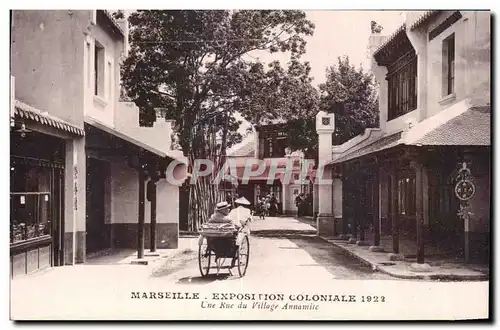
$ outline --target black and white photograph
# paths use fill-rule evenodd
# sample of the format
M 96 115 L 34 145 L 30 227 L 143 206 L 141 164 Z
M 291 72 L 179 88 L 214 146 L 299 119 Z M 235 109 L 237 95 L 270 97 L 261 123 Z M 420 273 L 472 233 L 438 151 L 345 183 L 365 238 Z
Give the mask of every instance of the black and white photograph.
M 11 9 L 9 34 L 10 106 L 10 205 L 3 208 L 10 211 L 9 312 L 11 321 L 44 320 L 268 321 L 487 320 L 491 318 L 493 169 L 491 101 L 493 12 L 489 10 L 441 10 L 227 9 L 206 9 Z

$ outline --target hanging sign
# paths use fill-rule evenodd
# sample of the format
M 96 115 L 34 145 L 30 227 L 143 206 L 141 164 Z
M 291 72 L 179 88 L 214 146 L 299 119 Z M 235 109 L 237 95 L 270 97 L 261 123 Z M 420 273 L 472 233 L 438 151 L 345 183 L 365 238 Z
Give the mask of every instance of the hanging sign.
M 25 197 L 26 196 L 22 195 L 20 197 L 20 203 L 21 205 L 25 205 Z
M 458 199 L 462 201 L 466 201 L 471 199 L 475 195 L 476 189 L 474 182 L 472 181 L 470 169 L 467 168 L 467 164 L 464 162 L 457 176 L 457 183 L 455 186 L 455 194 Z

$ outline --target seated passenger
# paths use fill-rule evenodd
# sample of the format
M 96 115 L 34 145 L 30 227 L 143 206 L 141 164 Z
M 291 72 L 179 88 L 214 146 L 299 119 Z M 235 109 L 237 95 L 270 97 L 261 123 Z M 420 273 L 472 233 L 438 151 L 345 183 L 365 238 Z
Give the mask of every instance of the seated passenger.
M 241 227 L 245 225 L 249 220 L 250 222 L 252 217 L 250 209 L 248 208 L 251 204 L 250 203 L 245 197 L 242 197 L 236 200 L 235 201 L 235 205 L 237 205 L 237 207 L 231 210 L 228 216 L 232 221 L 233 225 L 237 227 Z
M 230 209 L 230 204 L 225 201 L 217 203 L 215 211 L 213 215 L 209 218 L 207 222 L 210 223 L 231 223 L 232 221 L 230 217 L 228 217 L 228 216 Z

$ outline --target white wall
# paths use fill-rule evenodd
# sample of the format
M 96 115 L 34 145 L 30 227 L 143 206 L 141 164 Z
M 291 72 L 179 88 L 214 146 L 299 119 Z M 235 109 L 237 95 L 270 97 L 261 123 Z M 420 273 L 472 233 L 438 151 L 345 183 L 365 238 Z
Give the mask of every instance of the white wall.
M 111 223 L 138 223 L 138 173 L 124 162 L 123 163 L 113 162 L 111 165 L 111 190 L 112 194 L 111 205 Z
M 125 163 L 115 162 L 111 164 L 111 190 L 112 194 L 111 201 L 111 223 L 138 223 L 138 215 L 139 203 L 138 205 L 139 192 L 138 173 Z M 157 223 L 178 223 L 179 215 L 179 187 L 171 184 L 164 180 L 160 180 L 157 184 Z M 150 211 L 151 203 L 145 199 L 145 223 L 150 223 Z M 147 191 L 147 183 L 145 183 L 145 195 Z M 176 179 L 178 174 L 175 174 Z
M 169 184 L 166 180 L 160 180 L 157 184 L 157 223 L 178 223 L 179 217 L 179 187 L 174 185 Z M 147 222 L 150 222 L 150 202 L 146 202 L 147 216 Z
M 472 98 L 474 103 L 484 104 L 490 101 L 490 81 L 491 69 L 489 57 L 490 53 L 490 12 L 479 12 L 461 11 L 463 17 L 435 38 L 428 43 L 428 83 L 428 117 L 433 115 L 447 107 L 466 98 Z M 455 34 L 455 98 L 444 103 L 442 92 L 442 41 L 453 33 Z M 428 26 L 428 32 L 433 29 L 449 16 L 443 14 L 440 18 Z
M 119 68 L 122 42 L 116 42 L 104 29 L 97 25 L 93 25 L 90 33 L 86 38 L 84 45 L 83 75 L 84 77 L 84 97 L 85 115 L 90 117 L 110 127 L 114 127 L 114 117 L 115 107 L 119 97 L 119 88 L 120 84 L 119 75 Z M 94 96 L 95 81 L 94 68 L 94 52 L 96 41 L 104 47 L 105 54 L 104 59 L 104 96 Z
M 428 33 L 440 24 L 454 12 L 450 11 L 441 14 L 426 26 L 422 26 L 413 31 L 407 31 L 408 36 L 417 52 L 419 64 L 418 74 L 419 88 L 419 98 L 416 110 L 387 122 L 387 83 L 385 79 L 386 72 L 383 67 L 379 67 L 376 63 L 372 61 L 372 69 L 377 79 L 381 84 L 379 92 L 380 96 L 379 104 L 381 128 L 387 134 L 393 133 L 406 129 L 408 120 L 418 122 L 433 115 L 454 104 L 467 98 L 471 99 L 474 104 L 482 105 L 490 102 L 490 77 L 491 73 L 490 56 L 490 40 L 491 36 L 490 25 L 490 12 L 483 12 L 461 11 L 463 17 L 432 40 L 428 42 Z M 442 90 L 442 45 L 442 41 L 455 32 L 455 96 L 443 99 Z M 413 21 L 417 14 L 408 14 L 409 22 Z M 426 71 L 420 71 L 423 66 Z

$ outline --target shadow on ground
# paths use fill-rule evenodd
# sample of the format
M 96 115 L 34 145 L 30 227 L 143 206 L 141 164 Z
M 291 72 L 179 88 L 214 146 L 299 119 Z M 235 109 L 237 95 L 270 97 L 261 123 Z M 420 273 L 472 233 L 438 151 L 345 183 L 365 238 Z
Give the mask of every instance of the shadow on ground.
M 312 227 L 316 229 L 316 220 L 315 220 L 311 217 L 297 217 L 294 219 L 304 224 L 310 225 Z
M 348 254 L 343 250 L 331 244 L 316 236 L 298 235 L 301 237 L 286 237 L 298 247 L 309 254 L 316 264 L 310 264 L 298 265 L 303 267 L 319 266 L 323 267 L 338 279 L 395 279 L 387 275 L 375 271 L 370 267 L 362 263 Z
M 268 238 L 286 239 L 295 244 L 295 246 L 280 247 L 284 249 L 292 249 L 301 250 L 307 253 L 313 259 L 314 263 L 309 263 L 297 266 L 302 267 L 322 267 L 328 271 L 332 275 L 334 279 L 360 280 L 367 279 L 381 279 L 396 280 L 390 276 L 376 271 L 367 265 L 354 258 L 342 249 L 328 242 L 317 236 L 315 230 L 293 230 L 267 229 L 262 230 L 252 230 L 251 236 L 267 239 Z
M 226 273 L 222 274 L 210 274 L 205 277 L 198 276 L 196 277 L 184 277 L 179 279 L 176 283 L 180 284 L 184 284 L 199 285 L 208 284 L 217 281 L 227 281 L 240 279 L 240 277 L 236 275 L 233 275 Z
M 231 277 L 230 276 L 229 274 L 210 274 L 205 277 L 197 276 L 199 277 L 184 277 L 179 279 L 176 283 L 183 284 L 193 284 L 197 285 L 204 284 L 208 284 L 218 280 L 225 280 Z
M 263 230 L 252 230 L 251 233 L 252 236 L 262 237 L 285 238 L 292 238 L 311 237 L 316 236 L 316 230 L 290 230 L 270 229 Z

